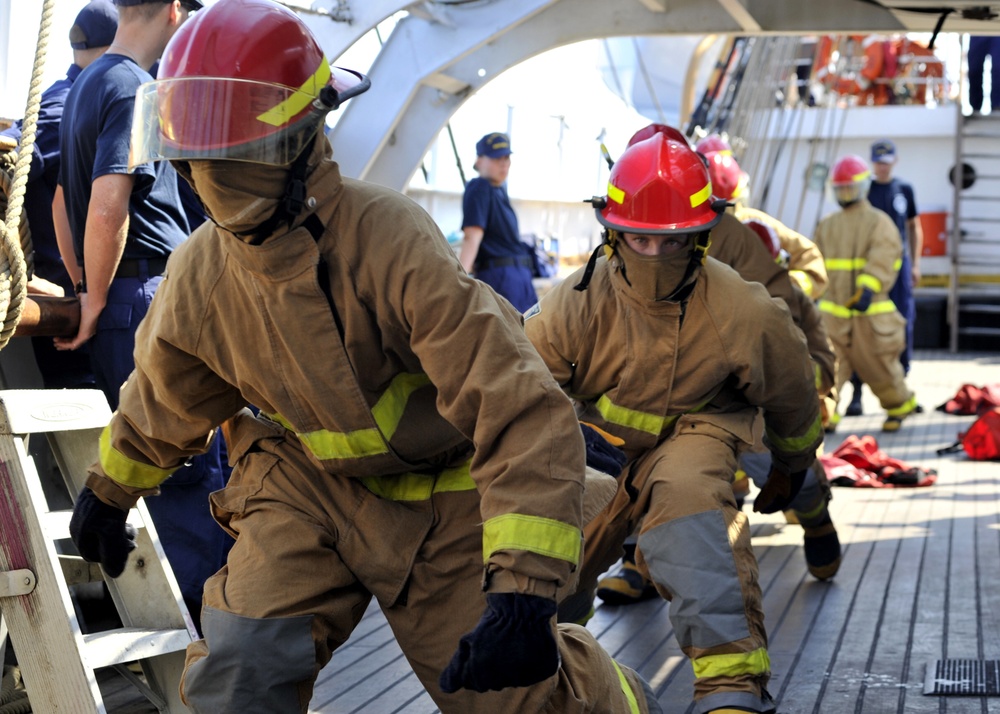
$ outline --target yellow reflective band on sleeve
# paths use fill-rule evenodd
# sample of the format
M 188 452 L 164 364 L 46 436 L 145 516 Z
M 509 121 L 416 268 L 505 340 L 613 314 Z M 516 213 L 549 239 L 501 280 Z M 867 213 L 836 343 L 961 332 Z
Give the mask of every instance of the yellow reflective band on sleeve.
M 356 458 L 383 454 L 389 451 L 387 443 L 391 439 L 399 425 L 409 399 L 413 392 L 431 382 L 425 374 L 401 373 L 395 377 L 371 410 L 378 428 L 361 429 L 349 432 L 336 432 L 323 429 L 309 432 L 298 432 L 286 418 L 277 414 L 267 414 L 269 418 L 295 433 L 305 446 L 320 460 Z
M 806 295 L 811 297 L 815 286 L 813 280 L 806 272 L 799 270 L 789 270 L 789 276 L 796 281 L 799 287 Z
M 612 663 L 618 676 L 622 690 L 628 704 L 630 714 L 640 714 L 640 710 L 636 696 L 622 670 L 618 663 L 612 659 Z
M 574 565 L 579 563 L 581 550 L 582 534 L 579 529 L 566 523 L 542 517 L 511 513 L 489 519 L 483 524 L 483 562 L 487 562 L 494 552 L 502 550 L 519 550 L 537 553 L 549 557 L 567 561 Z
M 608 198 L 616 203 L 621 204 L 623 203 L 625 196 L 624 191 L 610 183 L 608 183 L 607 192 Z
M 849 271 L 862 269 L 867 265 L 867 258 L 831 259 L 823 261 L 828 271 Z
M 712 655 L 697 658 L 692 661 L 695 679 L 716 678 L 728 678 L 761 675 L 770 672 L 770 662 L 768 653 L 763 647 L 748 653 Z
M 882 282 L 873 276 L 863 273 L 857 276 L 855 280 L 856 287 L 863 288 L 867 287 L 874 293 L 878 293 L 882 291 Z
M 374 406 L 372 412 L 379 429 L 387 440 L 391 440 L 400 422 L 408 400 L 411 394 L 418 389 L 431 383 L 426 374 L 417 374 L 403 373 L 396 376 L 386 391 Z
M 814 368 L 814 379 L 817 390 L 822 386 L 822 372 L 821 368 L 819 364 L 814 362 L 813 366 Z
M 110 425 L 103 428 L 99 441 L 99 458 L 101 466 L 107 476 L 117 482 L 130 487 L 147 489 L 154 488 L 167 479 L 177 468 L 163 469 L 152 465 L 141 463 L 126 456 L 111 445 Z
M 256 117 L 261 122 L 277 127 L 284 126 L 297 116 L 319 96 L 321 90 L 329 82 L 331 75 L 331 69 L 325 56 L 319 67 L 294 93 L 272 108 Z
M 445 469 L 436 475 L 430 474 L 407 473 L 392 475 L 362 477 L 361 481 L 372 493 L 386 499 L 400 502 L 426 500 L 436 493 L 474 490 L 476 486 L 470 474 L 471 459 L 457 467 Z
M 841 318 L 861 317 L 879 314 L 890 313 L 896 310 L 895 304 L 890 300 L 886 299 L 872 304 L 867 311 L 862 312 L 857 310 L 851 309 L 828 300 L 819 300 L 818 307 L 820 311 Z
M 663 417 L 634 410 L 614 404 L 606 395 L 602 395 L 597 401 L 596 406 L 598 410 L 607 422 L 644 432 L 657 436 L 676 421 L 679 416 L 671 416 Z
M 711 184 L 709 183 L 702 189 L 689 197 L 691 207 L 697 207 L 709 199 L 712 191 Z
M 898 258 L 894 263 L 893 265 L 894 269 L 898 272 L 901 269 L 902 265 L 902 258 Z
M 818 415 L 805 434 L 797 437 L 782 438 L 776 435 L 770 428 L 766 428 L 766 433 L 771 444 L 781 451 L 787 453 L 792 453 L 801 452 L 807 449 L 817 442 L 822 431 L 822 424 L 821 419 Z

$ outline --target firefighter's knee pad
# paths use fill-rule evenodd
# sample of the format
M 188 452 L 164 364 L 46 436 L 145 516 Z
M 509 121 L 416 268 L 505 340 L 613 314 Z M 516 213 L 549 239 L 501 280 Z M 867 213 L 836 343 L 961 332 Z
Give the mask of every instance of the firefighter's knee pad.
M 316 652 L 311 633 L 313 616 L 308 615 L 286 618 L 257 619 L 245 617 L 207 607 L 202 612 L 203 641 L 200 649 L 208 653 L 195 659 L 189 656 L 182 680 L 182 695 L 187 706 L 197 714 L 268 714 L 306 710 L 316 669 Z M 301 701 L 304 693 L 307 701 Z

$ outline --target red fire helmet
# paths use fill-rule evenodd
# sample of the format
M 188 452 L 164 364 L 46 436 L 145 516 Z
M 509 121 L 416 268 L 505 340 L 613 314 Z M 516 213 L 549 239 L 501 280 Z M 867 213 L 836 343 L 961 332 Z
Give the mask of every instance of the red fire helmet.
M 220 0 L 185 21 L 168 44 L 159 68 L 157 80 L 143 85 L 138 91 L 133 129 L 131 166 L 160 159 L 221 159 L 287 165 L 313 140 L 327 112 L 369 87 L 368 80 L 360 74 L 330 66 L 313 34 L 296 14 L 272 0 Z
M 629 146 L 612 168 L 603 207 L 597 210 L 597 218 L 602 225 L 618 231 L 643 234 L 691 233 L 711 229 L 720 219 L 724 204 L 713 202 L 707 168 L 699 156 L 686 144 L 667 137 L 664 133 L 655 132 L 652 136 Z
M 745 191 L 748 184 L 748 175 L 742 170 L 731 154 L 719 152 L 710 152 L 704 155 L 706 159 L 712 184 L 713 193 L 717 198 L 729 201 L 740 197 Z

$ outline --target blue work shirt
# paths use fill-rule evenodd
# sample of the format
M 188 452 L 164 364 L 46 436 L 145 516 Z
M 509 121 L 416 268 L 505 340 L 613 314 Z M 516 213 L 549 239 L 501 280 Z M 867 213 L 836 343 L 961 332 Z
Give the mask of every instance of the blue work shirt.
M 80 67 L 74 64 L 67 70 L 66 77 L 55 82 L 42 93 L 36 127 L 36 133 L 24 201 L 24 212 L 31 230 L 35 274 L 63 287 L 71 295 L 74 287 L 65 270 L 55 237 L 52 214 L 52 202 L 58 181 L 60 166 L 59 131 L 66 99 L 72 85 L 82 71 Z M 22 134 L 22 120 L 18 121 L 1 133 L 19 142 Z
M 65 125 L 60 134 L 62 161 L 59 183 L 63 186 L 68 216 L 78 263 L 82 266 L 85 228 L 94 179 L 110 174 L 127 174 L 133 111 L 136 93 L 141 84 L 152 80 L 152 76 L 128 57 L 107 52 L 83 71 L 70 90 L 65 107 Z M 128 233 L 122 260 L 165 257 L 189 235 L 188 225 L 178 193 L 177 174 L 167 161 L 139 165 L 133 173 L 135 181 L 130 200 Z
M 890 216 L 900 232 L 903 243 L 904 256 L 909 257 L 909 243 L 907 229 L 907 221 L 918 216 L 912 185 L 893 177 L 888 183 L 872 182 L 869 190 L 868 199 L 870 203 Z
M 508 198 L 506 185 L 495 186 L 485 179 L 478 176 L 467 183 L 463 200 L 463 229 L 469 227 L 481 227 L 484 233 L 477 255 L 477 262 L 504 257 L 517 257 L 526 256 L 527 252 L 520 238 L 517 218 Z

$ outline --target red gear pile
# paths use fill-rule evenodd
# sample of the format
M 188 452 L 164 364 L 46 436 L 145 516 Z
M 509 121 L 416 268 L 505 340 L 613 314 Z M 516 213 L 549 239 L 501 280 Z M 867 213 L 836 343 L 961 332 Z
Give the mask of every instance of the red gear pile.
M 937 478 L 937 470 L 911 465 L 889 456 L 879 449 L 876 439 L 869 435 L 861 437 L 850 435 L 833 453 L 820 456 L 828 480 L 831 485 L 854 487 L 922 487 L 934 484 Z

